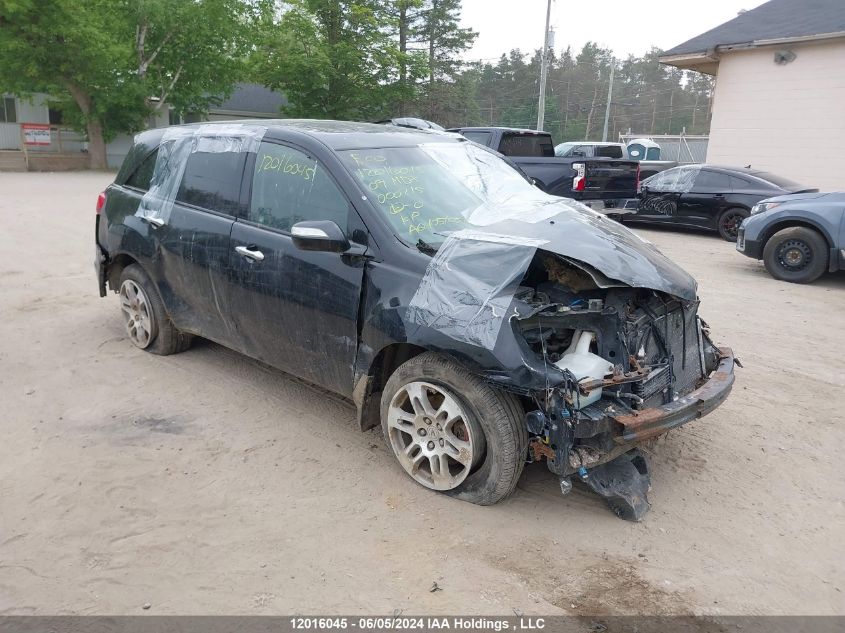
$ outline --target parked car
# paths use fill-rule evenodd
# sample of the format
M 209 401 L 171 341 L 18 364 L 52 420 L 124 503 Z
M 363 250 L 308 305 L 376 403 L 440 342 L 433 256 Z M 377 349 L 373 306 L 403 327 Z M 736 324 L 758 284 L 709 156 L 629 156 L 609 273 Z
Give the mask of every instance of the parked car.
M 555 156 L 560 157 L 580 157 L 585 158 L 600 157 L 624 159 L 630 158 L 626 150 L 626 146 L 622 143 L 604 142 L 576 142 L 561 143 L 555 146 Z
M 627 145 L 621 143 L 578 141 L 566 142 L 555 146 L 555 155 L 559 157 L 584 157 L 588 158 L 597 157 L 620 158 L 639 161 L 639 178 L 643 180 L 659 172 L 679 165 L 678 161 L 666 161 L 660 159 L 660 146 L 649 139 L 634 139 Z
M 776 279 L 796 283 L 810 283 L 822 275 L 825 271 L 834 272 L 845 269 L 845 192 L 831 193 L 808 193 L 773 197 L 762 201 L 752 208 L 751 215 L 739 228 L 736 248 L 740 253 L 755 259 L 762 259 L 767 270 Z
M 493 504 L 513 491 L 526 459 L 544 460 L 565 485 L 576 474 L 626 518 L 639 518 L 647 508 L 648 470 L 638 444 L 712 411 L 728 396 L 734 379 L 732 351 L 714 346 L 699 315 L 695 280 L 655 249 L 619 224 L 575 202 L 543 194 L 495 154 L 460 137 L 429 131 L 361 123 L 290 120 L 181 126 L 139 133 L 115 180 L 97 200 L 96 265 L 100 293 L 117 292 L 128 338 L 138 348 L 161 355 L 187 350 L 194 335 L 208 338 L 354 401 L 362 430 L 381 425 L 388 446 L 404 470 L 419 484 L 474 503 Z
M 449 129 L 479 144 L 492 148 L 510 159 L 532 178 L 538 187 L 549 194 L 575 199 L 598 211 L 617 214 L 635 210 L 638 204 L 637 193 L 639 168 L 636 161 L 599 157 L 587 158 L 579 156 L 556 157 L 551 135 L 547 133 L 521 129 L 496 127 L 469 127 Z
M 752 207 L 763 199 L 782 194 L 817 191 L 768 172 L 747 168 L 722 167 L 713 165 L 687 165 L 665 170 L 641 182 L 640 204 L 635 214 L 626 215 L 623 220 L 697 227 L 715 230 L 727 241 L 736 241 L 738 227 L 750 214 Z

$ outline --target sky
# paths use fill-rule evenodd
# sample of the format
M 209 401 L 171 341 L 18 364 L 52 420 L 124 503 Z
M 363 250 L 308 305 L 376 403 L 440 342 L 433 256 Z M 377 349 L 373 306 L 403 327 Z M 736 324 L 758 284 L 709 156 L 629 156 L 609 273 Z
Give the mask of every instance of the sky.
M 555 49 L 559 51 L 570 45 L 575 53 L 588 41 L 593 41 L 614 51 L 616 57 L 623 58 L 630 54 L 641 55 L 654 46 L 666 50 L 733 18 L 743 9 L 751 9 L 763 4 L 763 0 L 553 0 L 550 25 L 555 31 Z M 547 0 L 463 0 L 462 25 L 480 32 L 475 44 L 464 56 L 467 61 L 484 60 L 494 61 L 514 47 L 530 53 L 542 45 Z

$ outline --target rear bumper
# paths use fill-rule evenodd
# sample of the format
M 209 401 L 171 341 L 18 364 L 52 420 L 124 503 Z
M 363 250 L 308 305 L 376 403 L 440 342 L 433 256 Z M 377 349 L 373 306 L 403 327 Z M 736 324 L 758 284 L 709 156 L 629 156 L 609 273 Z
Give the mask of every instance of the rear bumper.
M 613 416 L 612 420 L 623 426 L 622 434 L 614 438 L 618 444 L 636 443 L 656 436 L 706 415 L 722 404 L 731 392 L 734 381 L 734 356 L 731 348 L 719 348 L 721 359 L 717 368 L 704 385 L 671 403 L 658 407 L 649 408 L 625 415 Z
M 609 199 L 589 200 L 581 200 L 582 203 L 595 211 L 602 213 L 620 215 L 636 213 L 639 203 L 639 198 L 607 198 Z
M 99 245 L 95 243 L 95 255 L 94 264 L 97 277 L 100 297 L 107 297 L 106 284 L 106 268 L 107 258 L 103 250 Z

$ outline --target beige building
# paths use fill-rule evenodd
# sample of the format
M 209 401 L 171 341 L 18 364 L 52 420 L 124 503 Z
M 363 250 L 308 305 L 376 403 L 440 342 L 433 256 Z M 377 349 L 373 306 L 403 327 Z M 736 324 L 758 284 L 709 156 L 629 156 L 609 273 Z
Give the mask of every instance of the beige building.
M 659 60 L 665 64 L 716 75 L 707 163 L 752 167 L 780 174 L 800 183 L 826 190 L 845 190 L 845 0 L 772 0 L 666 52 Z

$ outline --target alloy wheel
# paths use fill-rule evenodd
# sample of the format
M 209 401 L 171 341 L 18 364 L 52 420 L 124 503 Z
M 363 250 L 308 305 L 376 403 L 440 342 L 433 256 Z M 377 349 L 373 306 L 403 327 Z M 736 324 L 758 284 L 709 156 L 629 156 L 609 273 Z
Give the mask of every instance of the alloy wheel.
M 152 340 L 154 323 L 148 299 L 142 288 L 132 279 L 125 279 L 121 285 L 119 293 L 122 311 L 124 315 L 126 331 L 132 343 L 142 349 L 148 347 Z
M 722 220 L 722 224 L 725 234 L 735 240 L 737 237 L 739 227 L 746 216 L 739 212 L 733 212 L 726 214 Z
M 392 449 L 403 468 L 419 483 L 434 490 L 452 490 L 461 484 L 470 472 L 480 438 L 475 438 L 465 410 L 448 390 L 439 385 L 416 381 L 402 386 L 391 400 L 387 415 L 388 433 Z

